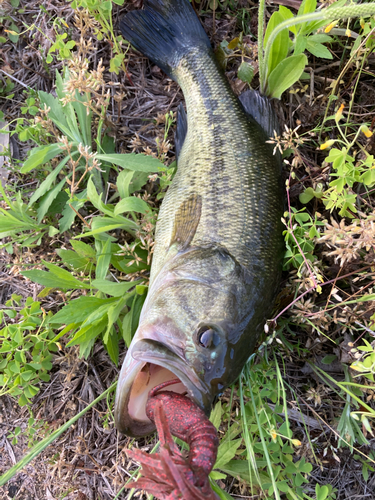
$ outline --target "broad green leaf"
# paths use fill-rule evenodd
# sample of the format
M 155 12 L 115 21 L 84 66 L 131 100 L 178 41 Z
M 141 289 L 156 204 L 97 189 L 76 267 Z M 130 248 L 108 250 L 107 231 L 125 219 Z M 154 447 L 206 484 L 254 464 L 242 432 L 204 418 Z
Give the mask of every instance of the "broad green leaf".
M 307 43 L 307 37 L 300 34 L 298 34 L 295 39 L 294 46 L 294 55 L 297 55 L 302 53 L 305 51 Z
M 221 422 L 223 412 L 221 402 L 219 400 L 211 412 L 210 419 L 211 423 L 215 426 L 216 429 L 219 429 Z
M 104 305 L 110 305 L 117 300 L 112 298 L 108 299 L 86 296 L 82 296 L 77 299 L 71 301 L 47 321 L 48 323 L 55 324 L 66 324 L 66 325 L 78 323 L 85 321 L 90 315 Z
M 112 216 L 114 212 L 113 213 L 113 208 L 109 205 L 104 204 L 102 200 L 102 194 L 98 195 L 94 184 L 93 177 L 91 176 L 88 181 L 87 188 L 87 196 L 90 201 L 94 206 L 96 208 L 105 214 L 105 215 Z
M 29 172 L 38 166 L 47 162 L 62 153 L 62 143 L 57 143 L 44 146 L 39 146 L 31 150 L 29 156 L 25 162 L 20 170 L 21 173 L 27 173 Z
M 316 57 L 328 59 L 333 59 L 333 57 L 331 53 L 328 49 L 328 48 L 321 44 L 310 40 L 311 39 L 307 39 L 306 50 L 307 50 Z
M 69 229 L 73 223 L 76 217 L 76 213 L 85 203 L 87 194 L 86 189 L 74 196 L 78 199 L 71 202 L 72 208 L 70 206 L 67 202 L 62 212 L 63 217 L 59 220 L 59 229 L 61 233 L 62 233 Z
M 96 252 L 94 248 L 87 244 L 79 240 L 70 240 L 70 242 L 73 248 L 81 257 L 86 258 L 92 261 L 92 262 L 96 262 Z
M 317 0 L 303 0 L 299 8 L 298 12 L 298 16 L 300 16 L 306 14 L 311 13 L 315 11 L 317 6 Z
M 113 297 L 120 297 L 122 296 L 133 287 L 142 282 L 140 280 L 129 282 L 124 282 L 118 283 L 103 279 L 96 279 L 91 282 L 92 287 L 97 289 L 102 292 Z
M 292 12 L 287 7 L 280 5 L 279 8 L 279 13 L 284 21 L 290 19 L 294 18 L 294 16 Z M 293 25 L 288 28 L 292 33 L 296 35 L 297 33 L 297 29 L 295 25 Z
M 56 249 L 57 253 L 64 263 L 69 266 L 76 270 L 88 270 L 92 265 L 91 261 L 86 258 L 79 256 L 75 251 L 63 249 Z
M 9 235 L 7 234 L 14 231 L 18 232 L 30 230 L 40 230 L 44 229 L 44 226 L 40 226 L 38 227 L 35 223 L 31 222 L 23 221 L 18 220 L 10 216 L 4 215 L 6 216 L 0 214 L 0 239 Z
M 337 356 L 334 354 L 330 354 L 332 355 L 327 355 L 320 361 L 324 364 L 330 365 L 331 363 L 337 359 Z
M 276 37 L 273 42 L 270 49 L 269 54 L 269 58 L 265 62 L 267 69 L 267 74 L 270 75 L 275 68 L 286 58 L 288 54 L 290 41 L 289 37 L 289 33 L 288 29 L 283 29 Z M 267 26 L 264 45 L 266 45 L 266 41 L 273 30 L 275 28 L 281 23 L 282 23 L 283 19 L 279 12 L 274 12 L 271 17 L 269 22 Z
M 62 160 L 59 164 L 47 177 L 39 186 L 31 197 L 29 203 L 29 207 L 49 190 L 58 175 L 70 158 L 69 155 Z
M 66 181 L 64 177 L 55 187 L 48 192 L 44 194 L 39 203 L 39 206 L 37 212 L 38 216 L 37 221 L 39 225 L 48 211 L 49 208 L 58 195 L 61 191 Z
M 67 347 L 84 344 L 85 343 L 90 343 L 92 346 L 93 341 L 103 332 L 107 324 L 107 318 L 105 313 L 105 317 L 98 321 L 98 322 L 86 325 L 79 329 L 79 331 L 75 334 L 73 338 L 67 345 Z M 80 352 L 81 356 L 83 354 Z
M 133 196 L 122 199 L 119 203 L 116 204 L 114 211 L 114 215 L 116 216 L 124 212 L 132 212 L 132 211 L 144 214 L 152 209 L 150 207 L 146 202 L 141 199 Z
M 97 159 L 123 167 L 124 169 L 131 170 L 147 172 L 156 172 L 165 166 L 156 158 L 142 154 L 128 153 L 130 154 L 100 154 L 96 155 Z
M 249 84 L 250 85 L 254 75 L 254 69 L 252 65 L 244 61 L 243 61 L 240 66 L 238 72 L 238 78 L 244 82 Z
M 139 317 L 143 306 L 144 301 L 146 297 L 145 295 L 141 295 L 135 294 L 132 303 L 130 311 L 125 315 L 123 322 L 123 338 L 127 346 L 129 347 L 132 338 L 138 326 L 139 321 Z
M 267 94 L 270 97 L 276 98 L 280 99 L 282 93 L 291 87 L 299 78 L 308 62 L 307 58 L 303 53 L 298 55 L 290 56 L 282 61 L 272 72 L 268 79 Z
M 72 105 L 78 117 L 78 121 L 85 145 L 90 146 L 92 142 L 91 137 L 91 132 L 92 112 L 89 107 L 84 105 L 83 103 L 88 103 L 88 98 L 87 94 L 79 94 L 78 89 L 75 92 L 75 99 L 77 100 L 72 102 Z
M 304 192 L 299 195 L 299 199 L 301 203 L 306 204 L 314 198 L 315 194 L 315 192 L 313 188 L 309 187 L 310 188 L 306 188 Z
M 212 470 L 214 471 L 211 471 L 210 475 L 209 475 L 212 480 L 216 481 L 222 479 L 226 479 L 227 475 L 216 470 Z
M 123 310 L 126 304 L 127 297 L 122 297 L 115 303 L 110 307 L 107 314 L 108 316 L 108 322 L 107 329 L 103 337 L 103 341 L 105 345 L 106 344 L 108 340 L 110 333 L 110 331 L 113 325 L 117 320 L 120 314 Z
M 71 273 L 55 265 L 50 263 L 44 262 L 44 265 L 51 271 L 49 272 L 38 270 L 23 271 L 22 274 L 33 281 L 50 288 L 56 288 L 60 289 L 64 288 L 71 289 L 86 289 L 91 288 L 89 284 L 81 282 L 72 276 Z
M 105 281 L 105 277 L 106 277 L 111 259 L 111 241 L 108 237 L 105 242 L 98 242 L 98 244 L 101 249 L 97 254 L 97 258 L 96 275 L 97 279 L 101 281 Z
M 320 33 L 318 34 L 312 35 L 308 37 L 308 40 L 311 41 L 319 43 L 327 43 L 332 41 L 332 37 L 326 34 Z
M 239 438 L 231 441 L 226 440 L 221 442 L 220 447 L 219 445 L 218 451 L 217 460 L 214 467 L 220 469 L 224 466 L 231 460 L 235 457 L 237 451 L 241 445 L 243 439 Z
M 95 217 L 92 222 L 92 230 L 84 233 L 85 236 L 96 235 L 117 229 L 123 229 L 131 234 L 135 234 L 138 229 L 138 225 L 133 221 L 125 218 L 125 217 L 119 215 L 115 217 Z
M 135 172 L 136 171 L 130 170 L 126 170 L 126 169 L 121 171 L 117 177 L 116 185 L 120 196 L 122 198 L 127 198 L 130 194 L 130 183 L 132 179 Z
M 237 479 L 239 478 L 243 481 L 249 484 L 250 483 L 254 485 L 263 486 L 270 481 L 269 477 L 265 474 L 261 472 L 258 472 L 260 480 L 260 483 L 255 473 L 251 468 L 249 471 L 249 465 L 248 461 L 244 460 L 231 460 L 226 464 L 219 469 Z M 263 448 L 261 450 L 263 453 Z
M 103 342 L 108 353 L 112 361 L 116 366 L 118 365 L 119 349 L 119 345 L 118 336 L 113 326 L 110 330 L 109 334 L 106 339 L 106 341 L 105 342 L 103 338 Z
M 121 198 L 127 198 L 131 194 L 136 191 L 138 191 L 147 183 L 149 174 L 146 172 L 139 172 L 132 170 L 122 170 L 117 178 L 116 184 Z

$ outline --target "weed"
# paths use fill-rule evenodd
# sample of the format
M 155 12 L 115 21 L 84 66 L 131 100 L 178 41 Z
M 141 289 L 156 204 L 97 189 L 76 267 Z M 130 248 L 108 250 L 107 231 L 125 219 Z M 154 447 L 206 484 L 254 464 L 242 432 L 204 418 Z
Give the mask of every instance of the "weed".
M 18 397 L 18 403 L 21 407 L 28 403 L 39 391 L 38 383 L 47 382 L 51 379 L 48 372 L 52 367 L 52 353 L 57 351 L 59 347 L 56 337 L 52 328 L 48 323 L 48 319 L 52 316 L 52 313 L 46 313 L 40 306 L 40 302 L 34 302 L 31 297 L 27 298 L 24 307 L 18 312 L 16 308 L 20 307 L 21 296 L 13 295 L 11 299 L 4 304 L 9 308 L 0 311 L 0 319 L 6 323 L 5 327 L 0 330 L 0 337 L 2 341 L 0 347 L 0 395 L 8 394 L 14 397 Z
M 327 24 L 328 20 L 370 16 L 375 12 L 375 4 L 369 4 L 365 7 L 354 4 L 349 6 L 332 6 L 316 11 L 317 4 L 316 0 L 303 0 L 296 17 L 287 7 L 280 6 L 279 11 L 273 13 L 267 25 L 267 29 L 264 34 L 264 22 L 265 0 L 261 0 L 259 4 L 258 39 L 259 49 L 259 73 L 261 92 L 266 95 L 278 98 L 300 78 L 308 62 L 308 57 L 302 52 L 306 50 L 317 57 L 330 58 L 332 57 L 329 51 L 323 44 L 331 41 L 331 37 L 326 34 L 333 26 L 328 26 L 323 33 L 312 34 Z M 289 30 L 293 36 L 293 42 L 289 37 Z

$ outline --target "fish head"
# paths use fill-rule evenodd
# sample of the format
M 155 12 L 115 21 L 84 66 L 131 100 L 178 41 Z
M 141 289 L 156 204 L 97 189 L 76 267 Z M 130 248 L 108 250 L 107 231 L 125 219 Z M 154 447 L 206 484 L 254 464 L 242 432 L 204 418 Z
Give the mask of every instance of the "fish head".
M 177 258 L 154 280 L 143 308 L 138 328 L 127 353 L 118 382 L 115 411 L 116 426 L 120 431 L 133 436 L 146 435 L 154 430 L 154 424 L 147 418 L 145 410 L 150 389 L 162 383 L 176 378 L 180 381 L 167 389 L 187 395 L 209 416 L 215 397 L 237 377 L 253 346 L 250 339 L 245 349 L 239 347 L 238 342 L 249 320 L 249 310 L 252 306 L 249 296 L 249 281 L 242 267 L 227 253 L 219 248 L 191 251 Z

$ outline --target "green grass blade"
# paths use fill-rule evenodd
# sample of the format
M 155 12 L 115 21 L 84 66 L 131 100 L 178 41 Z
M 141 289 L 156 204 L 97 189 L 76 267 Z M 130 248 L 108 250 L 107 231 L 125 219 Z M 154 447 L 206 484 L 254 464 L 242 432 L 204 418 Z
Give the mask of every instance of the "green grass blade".
M 28 454 L 24 456 L 21 460 L 0 477 L 0 486 L 4 485 L 26 466 L 48 446 L 62 434 L 72 425 L 97 403 L 105 397 L 117 387 L 117 380 L 104 392 L 83 410 L 50 435 L 35 445 Z

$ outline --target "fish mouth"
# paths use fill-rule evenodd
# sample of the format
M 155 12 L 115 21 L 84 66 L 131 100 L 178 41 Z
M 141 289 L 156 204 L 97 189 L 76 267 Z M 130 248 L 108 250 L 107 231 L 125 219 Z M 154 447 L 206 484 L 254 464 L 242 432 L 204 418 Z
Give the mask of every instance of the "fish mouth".
M 166 390 L 187 395 L 208 415 L 211 409 L 212 399 L 209 390 L 184 358 L 182 353 L 174 346 L 174 352 L 170 347 L 156 340 L 143 338 L 131 345 L 124 361 L 118 382 L 114 414 L 116 426 L 120 432 L 133 437 L 140 437 L 152 433 L 155 429 L 154 423 L 150 421 L 146 415 L 146 406 L 150 390 L 163 382 L 177 379 L 181 382 L 169 386 Z

